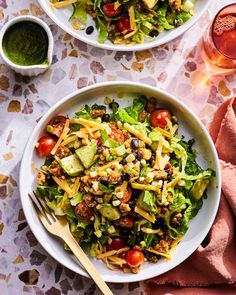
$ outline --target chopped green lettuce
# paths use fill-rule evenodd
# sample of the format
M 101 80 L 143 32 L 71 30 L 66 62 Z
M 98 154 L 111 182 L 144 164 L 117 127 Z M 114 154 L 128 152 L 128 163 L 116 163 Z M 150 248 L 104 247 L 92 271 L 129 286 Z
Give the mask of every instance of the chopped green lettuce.
M 71 19 L 76 19 L 81 22 L 84 23 L 86 22 L 87 18 L 87 13 L 86 9 L 87 5 L 87 0 L 81 0 L 73 4 L 73 13 L 71 17 Z
M 72 206 L 76 206 L 81 200 L 82 202 L 83 194 L 80 192 L 79 192 L 74 195 L 73 196 L 70 200 L 70 202 Z
M 91 116 L 91 108 L 87 105 L 86 105 L 83 107 L 77 112 L 75 114 L 78 118 L 89 119 L 93 118 Z

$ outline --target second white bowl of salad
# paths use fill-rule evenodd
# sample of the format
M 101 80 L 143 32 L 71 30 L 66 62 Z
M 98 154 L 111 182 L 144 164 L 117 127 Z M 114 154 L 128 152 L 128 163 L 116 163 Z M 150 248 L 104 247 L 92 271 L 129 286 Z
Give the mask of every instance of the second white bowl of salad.
M 109 1 L 105 0 L 101 1 L 67 0 L 38 0 L 41 6 L 53 21 L 65 31 L 76 38 L 84 42 L 94 46 L 110 50 L 129 51 L 142 50 L 160 45 L 166 43 L 179 36 L 192 26 L 201 16 L 206 10 L 211 0 L 149 0 L 137 1 L 129 0 Z
M 175 267 L 193 253 L 206 236 L 214 220 L 220 200 L 220 173 L 218 160 L 215 148 L 207 131 L 196 116 L 177 99 L 163 91 L 150 86 L 128 82 L 109 82 L 88 87 L 65 98 L 52 107 L 39 122 L 27 144 L 21 165 L 20 178 L 20 189 L 22 205 L 28 222 L 35 236 L 50 255 L 73 271 L 86 276 L 85 272 L 76 261 L 66 245 L 49 234 L 40 223 L 27 195 L 34 190 L 39 197 L 48 199 L 48 206 L 59 216 L 66 216 L 72 233 L 85 252 L 89 255 L 106 282 L 129 282 L 147 279 L 161 274 Z

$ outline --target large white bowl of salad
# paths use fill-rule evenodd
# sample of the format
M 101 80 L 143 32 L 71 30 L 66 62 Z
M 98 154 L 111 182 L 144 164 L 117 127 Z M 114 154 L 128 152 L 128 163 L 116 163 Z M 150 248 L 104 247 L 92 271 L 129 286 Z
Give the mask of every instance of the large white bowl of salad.
M 166 43 L 180 35 L 195 23 L 208 7 L 210 0 L 137 0 L 96 0 L 92 1 L 82 0 L 38 0 L 41 6 L 54 22 L 64 30 L 76 38 L 91 45 L 111 50 L 129 51 L 146 49 Z
M 47 198 L 47 203 L 57 216 L 66 216 L 72 234 L 91 259 L 105 280 L 109 282 L 129 282 L 147 279 L 161 274 L 175 267 L 195 251 L 207 234 L 214 220 L 220 200 L 220 171 L 216 150 L 207 131 L 196 116 L 184 105 L 174 97 L 159 89 L 138 83 L 124 82 L 109 82 L 90 86 L 74 93 L 61 100 L 44 115 L 37 125 L 25 148 L 20 171 L 20 193 L 25 216 L 35 236 L 49 254 L 66 267 L 82 275 L 87 275 L 71 253 L 67 245 L 50 235 L 41 224 L 27 194 L 35 191 L 39 198 Z

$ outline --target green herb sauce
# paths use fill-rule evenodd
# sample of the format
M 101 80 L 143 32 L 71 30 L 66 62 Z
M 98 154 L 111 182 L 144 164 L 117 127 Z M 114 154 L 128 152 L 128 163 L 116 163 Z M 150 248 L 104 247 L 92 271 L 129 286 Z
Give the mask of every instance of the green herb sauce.
M 2 46 L 5 54 L 13 63 L 24 66 L 47 64 L 48 41 L 48 37 L 44 29 L 39 25 L 33 22 L 29 21 L 22 21 L 11 26 L 4 34 Z

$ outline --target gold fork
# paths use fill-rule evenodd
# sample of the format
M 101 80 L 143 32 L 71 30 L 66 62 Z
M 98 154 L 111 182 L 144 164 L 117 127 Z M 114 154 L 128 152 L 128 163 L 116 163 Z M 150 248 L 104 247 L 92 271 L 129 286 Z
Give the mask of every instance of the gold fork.
M 33 191 L 34 197 L 28 194 L 33 204 L 39 218 L 42 223 L 47 230 L 52 234 L 56 236 L 61 238 L 69 247 L 74 254 L 78 259 L 84 268 L 100 289 L 104 295 L 111 295 L 113 294 L 92 263 L 84 252 L 79 245 L 73 236 L 70 231 L 68 222 L 66 218 L 61 216 L 55 216 L 52 210 L 48 207 L 46 203 L 48 200 L 45 196 L 44 199 L 38 197 Z

